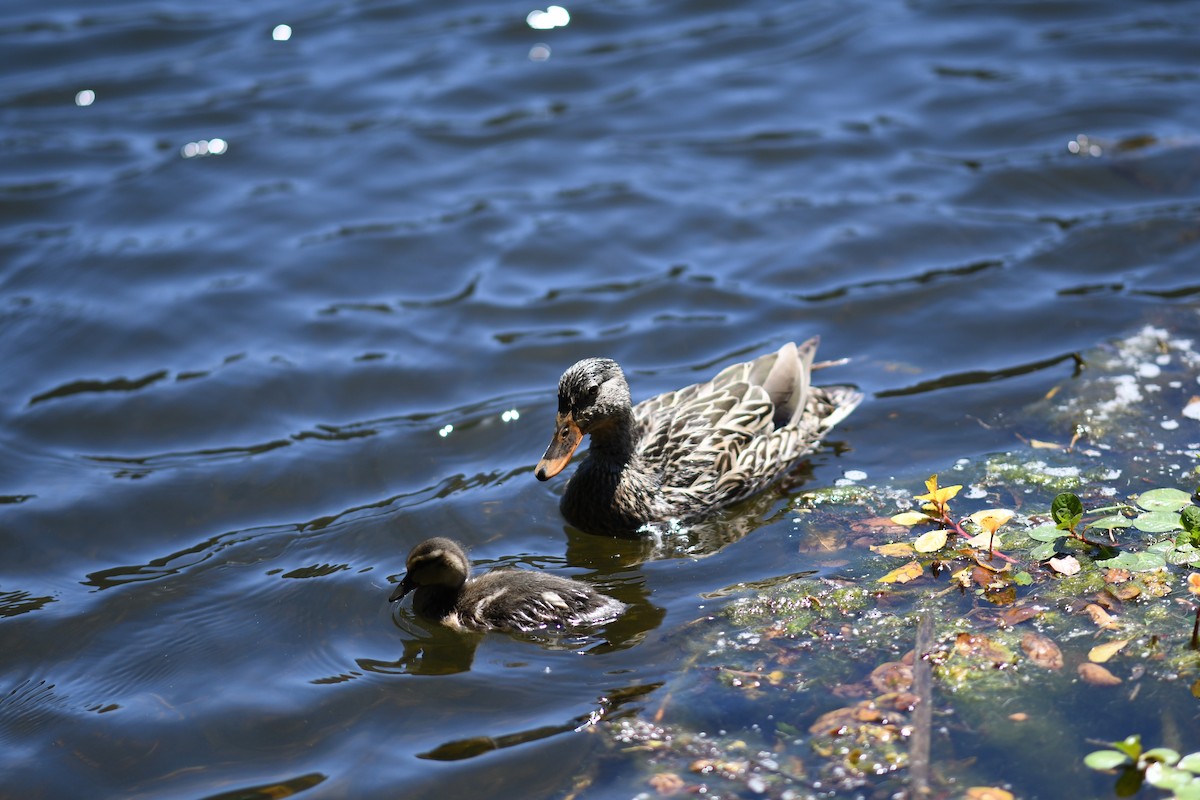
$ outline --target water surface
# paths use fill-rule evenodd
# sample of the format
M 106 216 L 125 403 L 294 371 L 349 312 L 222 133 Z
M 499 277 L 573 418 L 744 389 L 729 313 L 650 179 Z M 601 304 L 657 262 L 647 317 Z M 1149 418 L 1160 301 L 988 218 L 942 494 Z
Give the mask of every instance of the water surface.
M 1071 375 L 1070 356 L 1157 323 L 1196 336 L 1200 198 L 1199 7 L 1191 3 L 597 2 L 571 7 L 568 26 L 535 31 L 515 3 L 181 3 L 170 0 L 48 6 L 17 0 L 0 12 L 0 255 L 0 730 L 3 794 L 13 797 L 209 797 L 280 783 L 311 797 L 495 797 L 630 796 L 637 784 L 574 785 L 601 738 L 573 731 L 593 715 L 639 714 L 679 664 L 689 625 L 730 600 L 705 596 L 738 583 L 812 570 L 780 492 L 731 513 L 711 547 L 670 557 L 565 529 L 556 508 L 563 481 L 539 484 L 531 473 L 551 431 L 557 375 L 579 356 L 607 354 L 625 365 L 636 400 L 704 378 L 730 363 L 819 333 L 824 357 L 852 359 L 830 379 L 859 384 L 869 398 L 810 462 L 806 486 L 830 486 L 849 469 L 911 485 L 953 464 L 1051 434 L 1020 412 Z M 434 533 L 463 540 L 481 566 L 520 564 L 587 579 L 633 605 L 630 615 L 585 641 L 547 644 L 494 635 L 475 640 L 430 629 L 385 601 L 411 544 Z M 479 736 L 500 749 L 453 749 L 454 762 L 422 757 Z

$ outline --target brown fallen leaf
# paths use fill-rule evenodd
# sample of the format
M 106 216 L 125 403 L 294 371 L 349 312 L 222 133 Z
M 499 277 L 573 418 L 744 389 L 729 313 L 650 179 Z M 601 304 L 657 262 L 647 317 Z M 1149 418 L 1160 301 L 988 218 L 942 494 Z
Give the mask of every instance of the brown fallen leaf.
M 1109 660 L 1130 642 L 1127 640 L 1117 640 L 1097 645 L 1089 650 L 1088 657 L 1089 661 L 1096 663 L 1103 663 Z
M 911 667 L 900 662 L 886 662 L 876 667 L 872 672 L 869 679 L 873 688 L 880 693 L 904 691 L 911 687 L 913 679 L 913 672 Z
M 1074 575 L 1080 572 L 1082 566 L 1074 556 L 1066 555 L 1049 559 L 1047 563 L 1053 570 L 1067 576 Z
M 892 557 L 912 557 L 915 552 L 912 543 L 902 542 L 870 546 L 870 550 L 880 555 Z
M 1056 670 L 1062 669 L 1064 662 L 1061 651 L 1055 642 L 1048 637 L 1034 632 L 1028 632 L 1022 637 L 1021 644 L 1022 649 L 1034 664 L 1045 669 Z
M 658 795 L 663 796 L 669 796 L 677 793 L 684 788 L 685 782 L 677 775 L 673 773 L 660 773 L 651 777 L 648 782 Z
M 1104 576 L 1105 582 L 1112 584 L 1118 584 L 1126 582 L 1132 578 L 1132 574 L 1129 570 L 1121 568 L 1110 568 L 1105 571 Z
M 1110 590 L 1117 599 L 1124 602 L 1137 598 L 1141 593 L 1141 588 L 1135 583 L 1126 583 L 1121 585 L 1116 586 Z
M 1012 663 L 1015 659 L 1012 653 L 1002 645 L 983 634 L 972 634 L 964 632 L 957 634 L 954 648 L 963 656 L 978 656 L 986 659 L 997 665 Z
M 1200 595 L 1200 573 L 1193 572 L 1188 574 L 1187 581 L 1189 592 L 1196 595 Z
M 920 702 L 920 698 L 916 695 L 909 692 L 902 691 L 882 694 L 874 698 L 875 705 L 881 708 L 895 711 L 906 712 L 912 712 Z
M 1105 609 L 1095 603 L 1090 603 L 1085 606 L 1084 610 L 1090 617 L 1094 624 L 1103 629 L 1111 629 L 1117 627 L 1116 621 Z
M 873 517 L 857 521 L 851 524 L 851 529 L 856 532 L 872 532 L 892 534 L 906 532 L 907 528 L 892 522 L 890 518 L 886 517 Z
M 996 787 L 969 787 L 964 795 L 964 800 L 1013 800 L 1014 795 L 1007 791 Z
M 1003 586 L 1003 581 L 996 578 L 994 573 L 978 565 L 972 568 L 971 573 L 971 581 L 981 588 L 988 588 L 992 586 L 994 582 Z
M 1044 610 L 1036 606 L 1023 606 L 1009 609 L 1000 614 L 999 621 L 1001 625 L 1008 627 L 1013 627 L 1022 622 L 1026 621 L 1039 615 Z
M 1094 686 L 1117 686 L 1123 681 L 1101 665 L 1089 662 L 1084 662 L 1079 665 L 1077 669 L 1078 673 L 1083 680 L 1087 683 Z

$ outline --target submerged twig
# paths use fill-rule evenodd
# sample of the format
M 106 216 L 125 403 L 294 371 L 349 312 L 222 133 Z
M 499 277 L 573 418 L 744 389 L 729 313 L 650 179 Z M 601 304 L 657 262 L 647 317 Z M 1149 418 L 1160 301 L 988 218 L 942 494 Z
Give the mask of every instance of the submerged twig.
M 912 718 L 913 730 L 909 740 L 909 768 L 911 793 L 913 797 L 923 797 L 931 794 L 929 775 L 932 728 L 932 665 L 929 657 L 933 642 L 933 626 L 931 614 L 926 610 L 921 616 L 917 631 L 913 662 L 913 691 L 918 699 Z

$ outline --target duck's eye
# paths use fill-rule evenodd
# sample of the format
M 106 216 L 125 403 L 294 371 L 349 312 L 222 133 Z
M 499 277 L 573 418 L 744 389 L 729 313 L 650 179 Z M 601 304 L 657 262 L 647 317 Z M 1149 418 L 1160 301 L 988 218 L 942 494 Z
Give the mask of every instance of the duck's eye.
M 588 399 L 595 399 L 599 393 L 600 385 L 598 384 L 591 384 L 586 388 L 585 394 Z

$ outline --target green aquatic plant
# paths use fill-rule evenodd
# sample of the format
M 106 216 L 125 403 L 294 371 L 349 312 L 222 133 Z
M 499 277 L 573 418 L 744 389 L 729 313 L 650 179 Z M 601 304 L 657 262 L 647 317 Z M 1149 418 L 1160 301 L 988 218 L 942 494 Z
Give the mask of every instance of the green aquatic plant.
M 1112 749 L 1094 751 L 1084 756 L 1085 765 L 1098 771 L 1115 772 L 1117 776 L 1115 790 L 1118 796 L 1127 797 L 1137 793 L 1146 784 L 1171 792 L 1170 797 L 1179 800 L 1200 800 L 1200 751 L 1182 756 L 1173 749 L 1161 747 L 1144 750 L 1139 735 L 1132 735 L 1121 741 L 1111 743 Z
M 1099 548 L 1103 565 L 1137 572 L 1160 569 L 1168 565 L 1200 567 L 1200 508 L 1193 503 L 1194 496 L 1175 488 L 1154 488 L 1138 495 L 1133 505 L 1121 504 L 1094 509 L 1090 513 L 1103 515 L 1082 526 L 1086 530 L 1106 532 L 1110 540 L 1107 544 L 1088 539 L 1080 530 L 1085 513 L 1082 502 L 1076 494 L 1065 492 L 1057 495 L 1051 505 L 1051 515 L 1056 524 L 1041 526 L 1030 531 L 1028 535 L 1041 543 L 1030 551 L 1030 558 L 1041 561 L 1064 551 L 1064 540 L 1071 539 Z M 1175 533 L 1174 538 L 1154 542 L 1140 550 L 1126 549 L 1117 553 L 1116 531 L 1130 529 L 1151 534 Z

